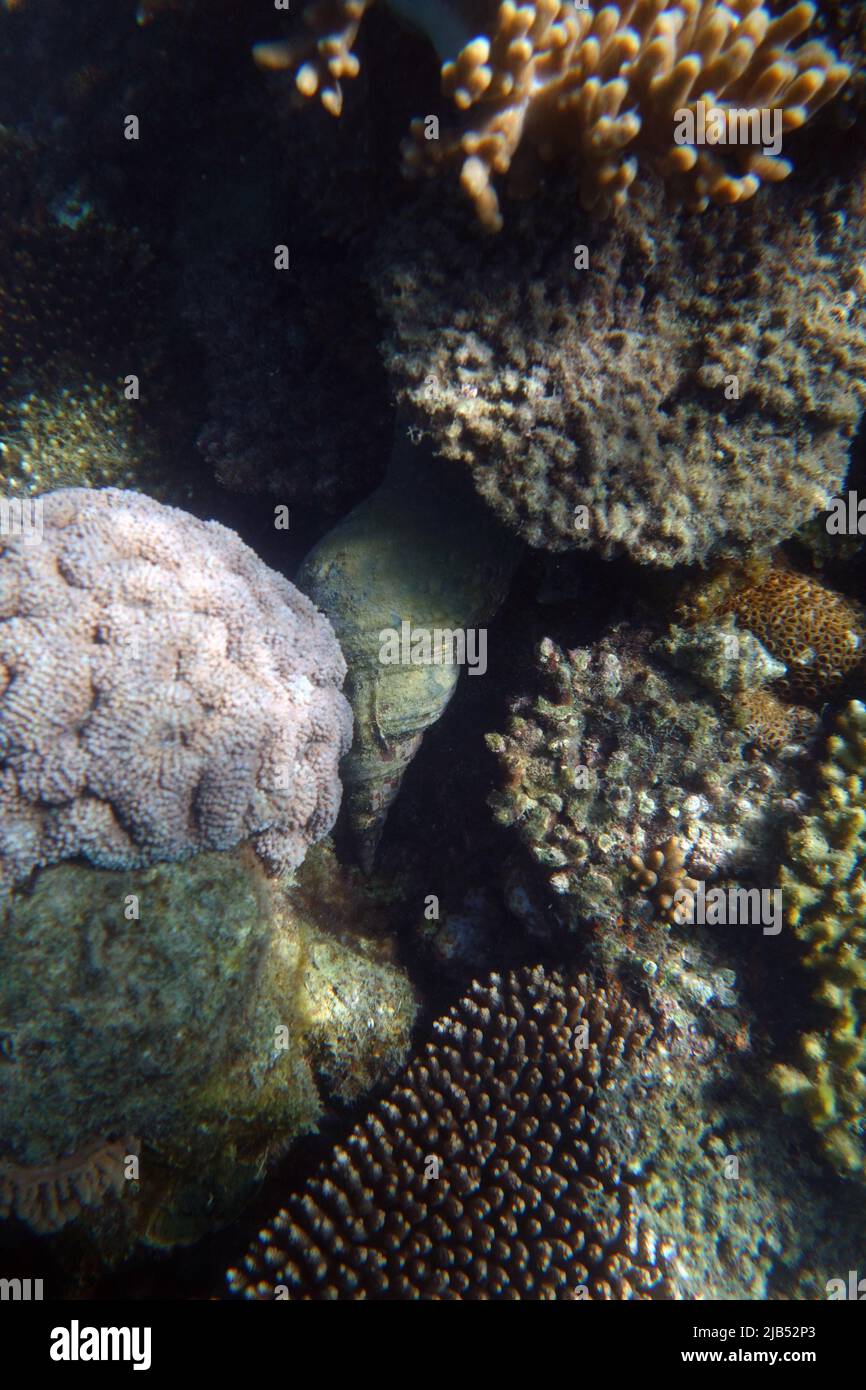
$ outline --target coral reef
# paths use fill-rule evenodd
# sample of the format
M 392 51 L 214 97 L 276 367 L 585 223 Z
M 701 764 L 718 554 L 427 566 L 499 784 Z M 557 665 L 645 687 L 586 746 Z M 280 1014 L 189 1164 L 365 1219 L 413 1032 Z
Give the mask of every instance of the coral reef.
M 289 582 L 269 569 L 230 531 L 129 491 L 69 489 L 36 500 L 39 533 L 0 536 L 2 694 L 0 700 L 3 823 L 0 832 L 0 866 L 5 883 L 22 879 L 35 867 L 83 854 L 98 866 L 125 867 L 184 857 L 204 848 L 227 848 L 253 835 L 259 853 L 275 869 L 299 864 L 308 846 L 330 830 L 340 803 L 338 764 L 351 739 L 351 713 L 339 689 L 346 668 L 329 624 Z
M 853 700 L 837 718 L 837 732 L 828 740 L 828 759 L 819 768 L 820 784 L 814 803 L 797 828 L 791 832 L 781 878 L 788 922 L 804 945 L 803 965 L 816 982 L 815 999 L 823 1020 L 819 1027 L 801 1035 L 797 1065 L 779 1064 L 771 1076 L 787 1108 L 806 1116 L 817 1132 L 826 1155 L 837 1171 L 866 1181 L 866 937 L 866 706 Z
M 538 967 L 474 983 L 469 992 L 434 1028 L 434 1040 L 425 1046 L 394 1089 L 260 1235 L 241 1266 L 229 1271 L 230 1288 L 250 1298 L 590 1298 L 671 1297 L 677 1292 L 673 1252 L 648 1229 L 641 1216 L 639 1175 L 631 1169 L 629 1151 L 612 1145 L 604 1123 L 612 1099 L 629 1086 L 630 1075 L 652 1068 L 651 1025 L 616 988 L 602 989 L 584 975 L 572 978 Z
M 560 925 L 584 931 L 591 922 L 614 928 L 621 919 L 629 888 L 631 857 L 647 855 L 675 835 L 692 877 L 704 879 L 716 873 L 745 874 L 768 855 L 796 781 L 793 765 L 748 757 L 743 734 L 719 706 L 686 677 L 665 669 L 652 653 L 649 633 L 620 626 L 591 648 L 565 652 L 546 639 L 537 653 L 542 693 L 515 701 L 507 734 L 489 734 L 487 741 L 501 763 L 502 787 L 490 796 L 496 821 L 513 828 L 542 878 L 552 909 L 545 931 Z M 512 889 L 512 905 L 520 912 L 521 893 Z
M 415 120 L 404 154 L 409 172 L 432 172 L 458 165 L 461 185 L 487 229 L 497 231 L 503 223 L 493 176 L 511 176 L 511 184 L 524 193 L 553 162 L 575 167 L 584 207 L 607 212 L 622 204 L 643 160 L 662 173 L 690 208 L 735 203 L 754 196 L 762 182 L 777 182 L 790 174 L 790 162 L 757 141 L 730 144 L 724 159 L 718 147 L 697 149 L 694 132 L 688 141 L 673 142 L 678 114 L 685 109 L 694 116 L 701 103 L 727 113 L 774 106 L 786 135 L 799 128 L 844 85 L 851 72 L 821 40 L 790 48 L 814 19 L 814 5 L 797 3 L 777 18 L 757 0 L 688 0 L 676 7 L 659 0 L 630 0 L 596 9 L 558 0 L 480 7 L 477 3 L 433 5 L 399 0 L 392 7 L 428 34 L 442 58 L 442 92 L 464 117 L 457 129 L 430 132 L 430 117 Z M 332 115 L 339 116 L 343 105 L 341 80 L 357 76 L 360 64 L 352 48 L 369 0 L 321 0 L 303 11 L 311 33 L 304 41 L 258 44 L 255 55 L 264 66 L 292 69 L 300 96 L 318 99 Z
M 355 741 L 341 768 L 346 797 L 346 810 L 362 865 L 371 870 L 389 808 L 426 729 L 437 720 L 453 694 L 460 671 L 458 647 L 462 636 L 464 659 L 469 652 L 469 635 L 496 612 L 516 560 L 516 549 L 458 476 L 450 478 L 424 447 L 398 438 L 387 477 L 374 495 L 355 509 L 321 540 L 301 566 L 297 581 L 333 623 L 349 667 L 347 690 L 355 718 Z M 415 635 L 427 643 L 426 651 L 414 645 Z M 392 637 L 397 650 L 386 647 Z
M 772 201 L 683 220 L 665 209 L 659 188 L 649 183 L 613 225 L 589 220 L 564 243 L 562 229 L 573 222 L 558 189 L 550 188 L 516 213 L 493 258 L 455 215 L 424 197 L 385 230 L 374 275 L 387 327 L 383 352 L 397 399 L 443 455 L 468 465 L 478 491 L 502 518 L 536 548 L 593 549 L 606 557 L 626 553 L 642 563 L 666 566 L 767 549 L 795 532 L 839 490 L 864 403 L 866 218 L 866 168 L 855 150 L 844 181 L 824 183 L 807 194 L 783 187 Z

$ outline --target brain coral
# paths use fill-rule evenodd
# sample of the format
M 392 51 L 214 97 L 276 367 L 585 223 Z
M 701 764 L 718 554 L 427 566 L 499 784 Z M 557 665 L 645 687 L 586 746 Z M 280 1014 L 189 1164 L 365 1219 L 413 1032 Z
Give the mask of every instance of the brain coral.
M 854 156 L 844 183 L 827 183 L 804 202 L 789 186 L 745 209 L 715 209 L 696 220 L 666 211 L 659 187 L 645 187 L 613 224 L 586 219 L 577 231 L 560 190 L 553 185 L 515 213 L 491 257 L 489 244 L 471 234 L 459 218 L 424 196 L 385 232 L 375 278 L 386 324 L 384 354 L 396 397 L 442 453 L 469 466 L 478 491 L 507 523 L 537 548 L 593 548 L 606 556 L 625 552 L 643 563 L 668 565 L 773 545 L 826 506 L 846 474 L 849 447 L 866 401 L 866 167 Z
M 460 165 L 460 182 L 486 228 L 498 231 L 502 221 L 493 177 L 508 175 L 522 192 L 554 161 L 575 165 L 584 205 L 606 211 L 622 204 L 643 158 L 663 173 L 690 207 L 739 202 L 754 195 L 762 181 L 777 182 L 790 174 L 790 162 L 749 145 L 732 144 L 726 152 L 673 143 L 677 112 L 696 111 L 699 102 L 729 110 L 774 106 L 780 110 L 785 134 L 799 127 L 845 83 L 851 71 L 819 40 L 793 50 L 788 46 L 811 25 L 815 6 L 800 2 L 776 18 L 759 0 L 683 0 L 677 7 L 662 0 L 634 0 L 594 7 L 556 0 L 480 5 L 475 1 L 435 6 L 420 0 L 391 0 L 392 8 L 428 35 L 442 57 L 442 89 L 463 119 L 457 128 L 429 134 L 428 119 L 415 120 L 404 154 L 410 173 Z M 305 41 L 258 45 L 257 56 L 265 66 L 293 68 L 298 92 L 306 99 L 317 95 L 328 112 L 339 116 L 343 103 L 341 79 L 356 77 L 360 64 L 351 48 L 370 0 L 331 0 L 304 8 L 310 34 Z
M 787 860 L 781 876 L 787 918 L 805 948 L 803 963 L 816 983 L 815 997 L 824 1020 L 821 1027 L 801 1035 L 798 1066 L 778 1065 L 771 1074 L 786 1106 L 805 1115 L 818 1133 L 827 1156 L 840 1173 L 866 1180 L 866 706 L 853 700 L 838 718 L 837 731 L 828 742 L 828 759 L 820 768 L 819 791 L 811 809 L 789 838 Z
M 251 836 L 270 868 L 296 866 L 310 844 L 328 831 L 340 805 L 339 761 L 351 741 L 351 714 L 339 687 L 346 669 L 330 625 L 287 580 L 268 569 L 233 533 L 131 491 L 68 489 L 41 498 L 41 532 L 0 535 L 0 872 L 5 883 L 21 880 L 35 867 L 82 855 L 98 866 L 121 868 L 183 858 L 203 849 L 225 849 Z
M 538 967 L 474 983 L 467 994 L 435 1027 L 435 1036 L 410 1065 L 399 1084 L 262 1232 L 240 1267 L 229 1271 L 230 1287 L 248 1298 L 353 1299 L 588 1298 L 659 1298 L 676 1296 L 672 1251 L 654 1237 L 641 1218 L 639 1177 L 606 1128 L 606 1113 L 635 1076 L 653 1068 L 652 1025 L 615 987 L 600 988 L 585 976 L 570 977 Z

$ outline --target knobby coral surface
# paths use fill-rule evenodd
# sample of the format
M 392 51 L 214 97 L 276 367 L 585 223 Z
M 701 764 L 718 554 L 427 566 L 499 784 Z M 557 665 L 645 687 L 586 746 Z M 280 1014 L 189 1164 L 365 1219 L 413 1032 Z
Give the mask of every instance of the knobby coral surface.
M 640 562 L 667 566 L 772 547 L 825 507 L 846 476 L 849 449 L 866 402 L 866 169 L 856 155 L 844 183 L 828 180 L 805 199 L 790 186 L 744 210 L 716 208 L 700 219 L 676 217 L 665 210 L 659 187 L 646 187 L 614 224 L 589 220 L 574 232 L 561 189 L 553 186 L 514 216 L 491 257 L 488 246 L 439 204 L 423 199 L 383 234 L 381 258 L 374 272 L 386 325 L 384 353 L 395 395 L 440 452 L 469 466 L 476 488 L 501 517 L 533 546 L 553 550 L 594 549 L 607 557 L 625 552 Z
M 474 983 L 466 996 L 435 1025 L 435 1038 L 423 1048 L 394 1089 L 262 1232 L 241 1265 L 228 1273 L 231 1288 L 249 1298 L 592 1298 L 673 1297 L 677 1287 L 672 1250 L 649 1230 L 640 1214 L 640 1180 L 604 1125 L 605 1100 L 627 1086 L 630 1076 L 652 1067 L 652 1024 L 614 987 L 600 988 L 585 976 L 570 977 L 538 967 Z
M 584 931 L 590 922 L 616 929 L 627 901 L 632 856 L 647 862 L 649 854 L 675 836 L 677 857 L 688 863 L 688 878 L 705 879 L 717 873 L 747 875 L 771 848 L 781 812 L 797 780 L 791 766 L 748 757 L 744 735 L 725 711 L 691 680 L 667 669 L 650 652 L 646 633 L 619 627 L 592 648 L 564 651 L 547 638 L 538 649 L 537 692 L 516 699 L 506 734 L 491 734 L 487 741 L 501 763 L 502 783 L 490 798 L 496 821 L 511 828 L 529 858 L 519 877 L 529 883 L 541 876 L 551 907 L 546 930 L 555 924 Z
M 442 56 L 442 92 L 463 117 L 456 127 L 441 132 L 427 117 L 415 120 L 404 154 L 408 172 L 433 172 L 458 164 L 461 184 L 486 228 L 497 231 L 503 224 L 494 180 L 509 175 L 512 186 L 524 193 L 553 162 L 574 165 L 584 206 L 606 212 L 622 205 L 644 159 L 657 168 L 689 207 L 704 209 L 711 202 L 732 204 L 752 197 L 763 182 L 778 182 L 791 172 L 790 162 L 757 138 L 708 148 L 692 130 L 687 142 L 675 140 L 675 123 L 684 110 L 696 117 L 700 106 L 738 113 L 776 107 L 785 136 L 804 124 L 846 81 L 851 72 L 821 40 L 791 47 L 813 22 L 815 6 L 799 2 L 777 16 L 758 0 L 685 0 L 677 6 L 662 0 L 636 0 L 590 7 L 550 0 L 482 6 L 476 3 L 434 5 L 395 0 L 392 7 L 427 34 Z M 265 66 L 291 68 L 301 97 L 317 97 L 334 116 L 343 110 L 342 80 L 357 76 L 360 62 L 352 49 L 369 0 L 321 0 L 305 9 L 307 40 L 258 45 L 257 56 Z
M 820 781 L 816 800 L 790 838 L 781 880 L 788 920 L 804 946 L 803 964 L 816 983 L 815 998 L 824 1021 L 823 1026 L 801 1034 L 798 1065 L 779 1064 L 771 1074 L 786 1106 L 805 1115 L 816 1130 L 829 1160 L 841 1173 L 866 1179 L 866 901 L 866 709 L 860 701 L 852 701 L 838 718 L 837 731 L 828 742 L 828 759 L 819 768 Z
M 40 525 L 0 537 L 0 807 L 0 867 L 5 883 L 25 878 L 35 867 L 82 855 L 98 866 L 121 868 L 186 857 L 202 849 L 225 849 L 253 836 L 260 855 L 273 868 L 298 865 L 308 846 L 328 831 L 340 805 L 339 761 L 351 741 L 351 713 L 339 689 L 346 668 L 330 625 L 292 584 L 266 567 L 232 532 L 130 491 L 68 489 L 41 498 Z

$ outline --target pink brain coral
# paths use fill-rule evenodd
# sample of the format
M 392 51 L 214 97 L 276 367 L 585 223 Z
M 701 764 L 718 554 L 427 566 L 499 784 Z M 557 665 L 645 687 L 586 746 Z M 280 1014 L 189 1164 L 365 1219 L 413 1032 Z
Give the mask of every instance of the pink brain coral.
M 330 624 L 290 582 L 267 567 L 233 532 L 132 491 L 67 489 L 42 498 L 42 535 L 0 536 L 0 885 L 18 882 L 37 867 L 80 855 L 101 867 L 125 868 L 186 857 L 204 849 L 226 849 L 250 837 L 270 869 L 293 867 L 334 822 L 340 804 L 339 760 L 351 742 L 351 712 L 340 690 L 346 666 Z

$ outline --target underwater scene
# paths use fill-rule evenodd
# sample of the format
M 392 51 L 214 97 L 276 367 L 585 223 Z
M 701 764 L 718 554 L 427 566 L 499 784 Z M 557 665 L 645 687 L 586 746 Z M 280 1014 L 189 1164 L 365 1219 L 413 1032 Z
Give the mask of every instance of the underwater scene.
M 861 0 L 293 0 L 0 0 L 0 1303 L 541 1300 L 704 1303 L 866 1300 L 866 7 Z M 77 1313 L 71 1337 L 54 1359 L 88 1359 Z

